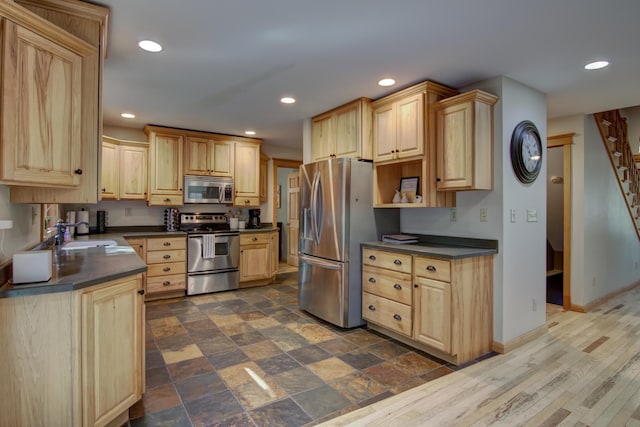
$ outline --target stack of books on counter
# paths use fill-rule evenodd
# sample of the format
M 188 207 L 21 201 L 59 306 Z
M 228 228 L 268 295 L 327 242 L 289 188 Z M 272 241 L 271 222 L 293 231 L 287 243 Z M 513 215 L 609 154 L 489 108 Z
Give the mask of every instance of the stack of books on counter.
M 390 235 L 382 235 L 382 241 L 385 242 L 399 244 L 403 244 L 418 243 L 418 237 L 416 236 L 404 234 L 394 234 Z

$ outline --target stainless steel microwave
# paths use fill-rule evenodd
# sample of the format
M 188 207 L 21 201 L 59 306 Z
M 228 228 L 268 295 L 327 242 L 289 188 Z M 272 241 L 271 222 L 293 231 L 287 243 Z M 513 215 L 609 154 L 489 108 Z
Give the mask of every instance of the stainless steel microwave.
M 184 186 L 184 203 L 230 204 L 233 203 L 234 190 L 233 189 L 233 178 L 223 177 L 211 177 L 186 175 Z

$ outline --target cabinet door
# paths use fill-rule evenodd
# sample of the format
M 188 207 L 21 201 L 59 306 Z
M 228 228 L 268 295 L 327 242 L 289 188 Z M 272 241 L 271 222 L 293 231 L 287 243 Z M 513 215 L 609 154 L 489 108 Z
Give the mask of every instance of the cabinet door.
M 240 282 L 263 279 L 265 279 L 271 276 L 271 267 L 270 263 L 271 259 L 270 254 L 270 246 L 268 242 L 267 244 L 262 244 L 246 246 L 241 247 L 239 273 L 240 271 Z
M 415 95 L 407 97 L 397 102 L 397 125 L 396 146 L 397 158 L 415 156 L 424 154 L 425 139 L 424 138 L 424 94 L 420 93 Z
M 148 151 L 147 147 L 141 147 L 122 145 L 120 147 L 120 155 L 119 168 L 120 172 L 119 185 L 119 195 L 120 199 L 138 200 L 145 200 L 147 197 L 147 155 Z
M 178 135 L 164 134 L 153 132 L 150 142 L 150 193 L 160 195 L 182 195 L 183 179 L 183 137 Z
M 378 162 L 395 159 L 396 141 L 396 114 L 393 102 L 377 107 L 374 111 L 374 143 L 374 162 Z
M 260 145 L 248 142 L 236 142 L 235 147 L 235 181 L 236 205 L 245 206 L 258 206 L 260 193 L 259 178 Z
M 269 157 L 261 153 L 260 156 L 260 203 L 266 203 L 268 200 L 268 163 Z
M 101 194 L 103 200 L 112 199 L 118 199 L 119 195 L 119 145 L 103 141 L 101 151 Z
M 210 142 L 210 171 L 212 175 L 216 176 L 233 177 L 234 161 L 234 141 L 218 141 L 214 140 Z
M 335 134 L 335 145 L 334 154 L 338 157 L 361 157 L 361 139 L 359 123 L 360 107 L 359 101 L 335 112 L 335 118 L 336 129 Z
M 332 135 L 332 116 L 328 114 L 313 119 L 312 126 L 312 161 L 316 161 L 329 158 L 335 152 L 334 142 L 334 138 Z
M 82 172 L 81 154 L 82 126 L 81 114 L 82 98 L 82 57 L 74 52 L 8 20 L 4 20 L 2 72 L 2 131 L 2 179 L 24 183 L 41 184 L 45 186 L 57 185 L 78 186 Z
M 451 288 L 449 283 L 437 281 L 420 277 L 415 277 L 416 284 L 414 288 L 414 339 L 446 353 L 451 353 Z
M 205 138 L 191 137 L 187 137 L 185 143 L 185 174 L 198 175 L 209 175 L 210 172 L 209 167 L 209 140 Z
M 141 279 L 138 275 L 135 279 L 128 278 L 82 294 L 81 299 L 82 336 L 81 340 L 82 352 L 82 368 L 83 410 L 83 426 L 105 425 L 140 399 L 142 395 L 143 355 L 143 297 L 137 292 L 141 289 Z

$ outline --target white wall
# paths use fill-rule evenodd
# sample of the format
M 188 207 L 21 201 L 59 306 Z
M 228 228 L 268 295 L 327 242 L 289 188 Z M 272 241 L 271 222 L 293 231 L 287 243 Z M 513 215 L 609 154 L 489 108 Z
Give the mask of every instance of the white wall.
M 0 238 L 2 242 L 1 248 L 4 253 L 4 257 L 0 252 L 0 265 L 6 261 L 16 252 L 30 249 L 38 243 L 40 239 L 40 220 L 41 216 L 39 204 L 10 204 L 10 188 L 0 184 L 0 220 L 13 220 L 13 227 L 10 229 L 0 230 Z
M 515 126 L 522 120 L 530 120 L 535 123 L 543 140 L 543 148 L 546 148 L 546 100 L 544 94 L 505 77 L 499 77 L 466 87 L 461 90 L 481 89 L 498 96 L 500 100 L 494 107 L 494 191 L 457 192 L 457 222 L 450 222 L 450 209 L 401 209 L 401 232 L 492 239 L 499 241 L 499 251 L 494 260 L 494 341 L 505 343 L 545 323 L 546 262 L 546 156 L 543 155 L 543 167 L 539 177 L 533 184 L 523 185 L 516 178 L 511 166 L 509 149 L 511 134 Z M 537 211 L 537 222 L 526 222 L 528 209 Z M 480 222 L 480 208 L 488 209 L 488 222 Z M 510 209 L 516 209 L 516 223 L 510 223 Z M 536 311 L 532 310 L 535 299 Z

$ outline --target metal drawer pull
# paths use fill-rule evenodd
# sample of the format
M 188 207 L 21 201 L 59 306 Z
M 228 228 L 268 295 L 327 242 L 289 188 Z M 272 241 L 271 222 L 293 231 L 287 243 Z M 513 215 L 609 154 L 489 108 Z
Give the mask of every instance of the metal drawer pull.
M 169 259 L 171 256 L 167 254 L 162 257 L 165 259 Z
M 168 286 L 172 283 L 169 281 L 164 281 L 163 284 L 163 286 Z
M 436 270 L 436 267 L 432 265 L 430 265 L 426 267 L 426 270 L 433 272 L 437 271 Z
M 369 258 L 369 259 L 373 261 L 377 259 L 376 258 L 374 255 L 370 255 Z
M 402 263 L 400 260 L 396 259 L 394 262 L 394 264 L 399 265 L 403 264 Z
M 398 314 L 394 314 L 393 318 L 398 321 L 401 321 L 402 319 L 400 315 Z
M 169 267 L 164 267 L 163 270 L 165 272 L 167 272 L 171 270 L 171 268 Z
M 171 244 L 171 243 L 167 241 L 163 243 L 163 246 L 170 246 Z
M 398 290 L 401 290 L 402 288 L 403 287 L 399 284 L 394 284 L 394 286 L 393 287 Z
M 374 305 L 370 305 L 368 306 L 369 310 L 373 311 L 377 310 L 376 309 Z
M 367 280 L 371 283 L 376 283 L 376 279 L 372 277 L 371 277 Z

